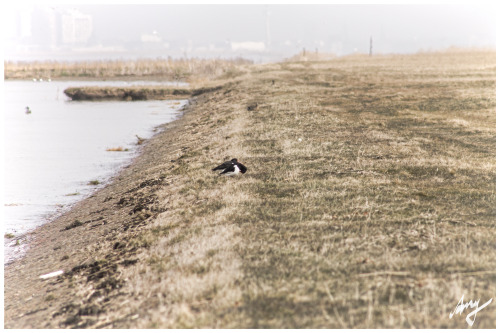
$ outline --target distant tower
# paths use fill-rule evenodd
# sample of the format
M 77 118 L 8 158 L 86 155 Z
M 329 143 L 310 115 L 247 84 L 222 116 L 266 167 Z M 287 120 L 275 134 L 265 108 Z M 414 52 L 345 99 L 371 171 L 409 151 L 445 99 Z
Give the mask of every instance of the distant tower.
M 372 56 L 373 44 L 372 36 L 370 36 L 370 42 L 369 55 Z
M 270 12 L 268 7 L 266 5 L 266 43 L 268 48 L 270 48 L 271 41 L 270 30 Z

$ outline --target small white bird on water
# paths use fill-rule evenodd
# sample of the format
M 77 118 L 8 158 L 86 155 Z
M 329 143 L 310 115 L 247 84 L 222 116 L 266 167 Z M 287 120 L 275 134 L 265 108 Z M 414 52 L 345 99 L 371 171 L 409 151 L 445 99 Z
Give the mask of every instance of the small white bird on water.
M 211 170 L 213 171 L 220 170 L 224 170 L 218 175 L 233 176 L 240 174 L 244 174 L 247 170 L 246 166 L 238 162 L 236 158 L 231 159 L 233 160 L 227 161 L 218 166 Z

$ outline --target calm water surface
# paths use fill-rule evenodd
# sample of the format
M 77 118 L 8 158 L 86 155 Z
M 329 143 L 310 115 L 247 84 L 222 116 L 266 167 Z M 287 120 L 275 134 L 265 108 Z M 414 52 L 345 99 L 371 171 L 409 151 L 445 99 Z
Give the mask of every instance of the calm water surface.
M 156 126 L 169 122 L 180 116 L 180 109 L 187 101 L 88 102 L 72 101 L 64 95 L 63 90 L 70 86 L 96 85 L 117 86 L 132 85 L 125 82 L 59 82 L 7 81 L 4 85 L 5 99 L 3 120 L 5 133 L 4 143 L 5 149 L 3 227 L 4 234 L 20 235 L 50 220 L 79 200 L 87 196 L 100 186 L 89 185 L 90 181 L 106 182 L 118 170 L 130 162 L 137 152 L 137 136 L 148 138 L 155 134 Z M 121 147 L 129 151 L 113 152 L 106 149 Z M 32 110 L 31 114 L 25 114 L 26 105 Z M 13 247 L 12 241 L 6 239 L 6 245 Z

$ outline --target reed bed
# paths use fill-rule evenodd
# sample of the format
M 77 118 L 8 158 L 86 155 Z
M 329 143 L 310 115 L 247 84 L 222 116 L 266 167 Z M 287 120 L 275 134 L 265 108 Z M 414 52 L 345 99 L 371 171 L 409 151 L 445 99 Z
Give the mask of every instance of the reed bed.
M 203 79 L 208 79 L 240 72 L 240 67 L 253 63 L 242 58 L 228 59 L 200 59 L 196 58 L 186 59 L 170 59 L 111 60 L 99 61 L 65 62 L 53 61 L 22 62 L 6 61 L 4 65 L 4 79 L 57 79 L 74 78 L 85 79 L 136 78 L 145 79 L 158 78 L 179 81 L 187 81 Z

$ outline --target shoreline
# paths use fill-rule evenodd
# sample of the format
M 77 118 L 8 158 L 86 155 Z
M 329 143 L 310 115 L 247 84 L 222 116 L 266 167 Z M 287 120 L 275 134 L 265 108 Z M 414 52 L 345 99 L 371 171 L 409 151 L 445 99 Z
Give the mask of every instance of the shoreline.
M 43 224 L 49 223 L 71 209 L 76 203 L 85 199 L 109 183 L 111 178 L 126 165 L 132 162 L 141 152 L 143 148 L 142 141 L 131 136 L 129 141 L 122 141 L 126 144 L 124 152 L 114 153 L 104 152 L 104 148 L 111 150 L 105 140 L 95 139 L 93 143 L 88 145 L 84 135 L 75 138 L 84 152 L 87 147 L 95 147 L 102 145 L 107 147 L 94 149 L 96 154 L 79 160 L 77 156 L 83 156 L 80 149 L 72 146 L 73 151 L 77 151 L 73 164 L 76 170 L 83 171 L 72 177 L 61 176 L 65 182 L 59 180 L 58 172 L 52 172 L 54 179 L 54 187 L 52 181 L 37 182 L 41 195 L 48 193 L 54 193 L 47 196 L 47 200 L 34 201 L 26 198 L 33 198 L 33 191 L 25 192 L 31 196 L 24 196 L 19 195 L 17 200 L 13 199 L 14 195 L 9 195 L 5 206 L 9 204 L 18 211 L 7 211 L 10 207 L 4 207 L 7 219 L 4 236 L 4 264 L 8 264 L 15 258 L 19 258 L 25 250 L 18 251 L 20 247 L 24 248 L 26 235 Z M 179 118 L 182 114 L 182 109 L 188 100 L 177 99 L 169 102 L 147 102 L 136 104 L 124 103 L 120 104 L 112 103 L 112 105 L 121 105 L 115 111 L 118 117 L 123 116 L 123 111 L 129 109 L 135 116 L 139 105 L 164 105 L 162 112 L 153 112 L 154 116 L 145 116 L 139 123 L 129 122 L 130 130 L 142 136 L 147 140 L 158 134 L 163 130 L 165 123 Z M 68 99 L 60 93 L 69 85 L 81 84 L 86 85 L 80 81 L 71 80 L 67 83 L 63 81 L 45 82 L 40 85 L 33 83 L 34 89 L 40 88 L 44 95 L 53 96 L 51 93 L 57 94 L 55 98 L 44 97 L 66 112 L 71 106 L 66 104 Z M 32 83 L 28 81 L 13 81 L 9 91 L 15 92 L 24 89 L 31 89 Z M 61 161 L 66 160 L 63 155 L 59 155 L 41 140 L 36 141 L 48 149 L 49 155 L 54 151 L 56 155 L 50 158 L 57 160 L 60 156 Z M 10 165 L 12 180 L 19 176 L 14 172 L 13 165 L 28 165 L 22 162 L 14 162 Z M 119 132 L 120 128 L 125 128 L 120 124 L 115 125 L 110 124 L 113 128 L 113 136 Z M 42 136 L 45 131 L 42 126 L 36 126 L 35 133 L 38 129 Z M 11 189 L 23 190 L 23 186 L 10 185 Z M 90 111 L 100 105 L 91 103 L 88 110 Z M 142 112 L 150 113 L 147 108 L 141 107 Z M 15 154 L 15 149 L 9 148 L 9 154 Z M 47 113 L 42 112 L 38 115 L 47 117 Z M 64 165 L 59 162 L 50 162 L 58 164 L 58 168 Z M 89 165 L 89 168 L 83 168 L 82 165 Z M 99 179 L 93 184 L 89 181 Z M 12 135 L 11 139 L 16 140 L 16 136 Z M 93 138 L 99 137 L 93 132 Z M 108 132 L 106 127 L 101 132 Z M 24 131 L 31 132 L 30 127 Z M 66 192 L 69 187 L 74 190 Z M 38 167 L 44 167 L 42 162 Z M 42 97 L 42 92 L 37 94 Z M 73 183 L 68 183 L 69 178 Z M 49 169 L 46 175 L 50 175 Z M 72 106 L 82 104 L 77 103 Z
M 129 213 L 126 205 L 116 210 L 116 203 L 111 203 L 111 198 L 128 186 L 128 182 L 143 184 L 149 181 L 142 175 L 136 175 L 135 172 L 146 165 L 153 156 L 153 150 L 164 141 L 170 141 L 167 137 L 181 131 L 186 121 L 185 116 L 191 113 L 191 104 L 197 102 L 190 98 L 181 111 L 182 115 L 177 119 L 169 123 L 158 125 L 161 131 L 148 140 L 139 148 L 140 152 L 125 166 L 109 179 L 103 187 L 95 191 L 87 197 L 74 203 L 70 208 L 52 220 L 22 235 L 23 239 L 29 240 L 29 244 L 22 256 L 4 265 L 4 298 L 5 328 L 12 327 L 37 327 L 26 323 L 19 326 L 13 322 L 9 325 L 7 315 L 10 311 L 17 312 L 26 300 L 30 300 L 27 305 L 42 308 L 46 300 L 43 293 L 37 293 L 43 289 L 47 289 L 47 283 L 37 277 L 47 273 L 58 270 L 62 270 L 67 274 L 71 275 L 75 268 L 95 262 L 94 258 L 86 254 L 86 250 L 97 243 L 109 241 L 109 233 L 117 235 L 122 220 L 127 220 Z M 84 233 L 74 231 L 82 227 L 64 231 L 75 220 L 83 220 L 84 225 L 93 224 L 90 229 L 86 229 Z M 139 224 L 148 218 L 141 214 L 144 210 L 138 213 L 136 221 L 128 221 L 132 224 Z M 66 238 L 58 237 L 62 231 L 70 235 Z M 109 210 L 108 214 L 103 214 L 95 218 L 87 219 L 103 212 Z M 94 234 L 94 229 L 101 229 L 98 234 Z M 133 255 L 137 249 L 133 249 L 129 255 Z M 172 149 L 174 152 L 179 149 Z
M 103 181 L 84 196 L 78 200 L 72 203 L 56 209 L 54 211 L 48 212 L 43 216 L 43 222 L 38 226 L 32 229 L 9 238 L 7 242 L 4 241 L 4 268 L 10 265 L 17 260 L 22 258 L 30 247 L 30 237 L 40 228 L 47 224 L 49 224 L 58 219 L 73 209 L 76 205 L 92 196 L 97 192 L 102 190 L 113 183 L 115 178 L 125 169 L 129 167 L 135 160 L 141 156 L 145 147 L 145 143 L 138 145 L 136 149 L 128 162 L 120 166 L 104 181 Z M 145 141 L 148 142 L 165 131 L 165 127 L 170 123 L 166 123 L 162 124 L 156 125 L 152 128 L 154 134 Z M 186 104 L 177 110 L 181 114 L 171 122 L 173 122 L 182 118 L 184 109 L 188 106 L 190 100 L 186 100 Z M 19 242 L 19 245 L 10 245 L 14 242 Z M 9 256 L 7 256 L 7 252 L 9 252 Z

